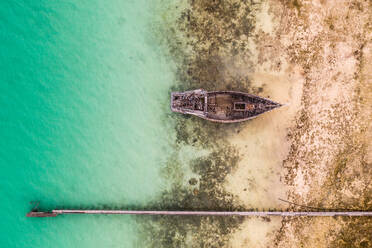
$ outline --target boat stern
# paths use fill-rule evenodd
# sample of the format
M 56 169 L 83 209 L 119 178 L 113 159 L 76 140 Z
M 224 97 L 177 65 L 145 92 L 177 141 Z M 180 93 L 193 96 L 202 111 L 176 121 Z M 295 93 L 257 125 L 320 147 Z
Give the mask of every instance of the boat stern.
M 181 107 L 180 100 L 182 97 L 182 93 L 178 92 L 172 92 L 171 95 L 171 104 L 170 106 L 172 111 L 175 112 L 181 112 L 180 107 Z
M 181 92 L 172 92 L 171 95 L 171 102 L 170 106 L 172 111 L 175 112 L 194 115 L 201 117 L 205 117 L 205 108 L 206 104 L 205 104 L 207 97 L 207 92 L 202 89 L 198 89 L 196 90 Z

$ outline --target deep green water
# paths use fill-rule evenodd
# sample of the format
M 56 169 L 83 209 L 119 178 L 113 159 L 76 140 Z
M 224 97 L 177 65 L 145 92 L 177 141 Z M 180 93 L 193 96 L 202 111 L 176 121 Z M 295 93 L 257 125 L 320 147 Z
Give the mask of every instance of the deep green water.
M 0 70 L 1 74 L 0 89 L 0 192 L 1 202 L 0 247 L 136 247 L 136 220 L 129 216 L 61 216 L 51 219 L 29 219 L 24 216 L 30 209 L 30 201 L 40 200 L 42 208 L 65 207 L 122 207 L 143 207 L 167 186 L 159 178 L 159 169 L 172 149 L 170 144 L 173 139 L 171 124 L 167 124 L 167 116 L 170 112 L 168 102 L 168 91 L 173 82 L 173 65 L 165 57 L 162 50 L 153 39 L 150 22 L 154 16 L 154 2 L 142 0 L 78 0 L 47 1 L 3 0 L 0 4 Z

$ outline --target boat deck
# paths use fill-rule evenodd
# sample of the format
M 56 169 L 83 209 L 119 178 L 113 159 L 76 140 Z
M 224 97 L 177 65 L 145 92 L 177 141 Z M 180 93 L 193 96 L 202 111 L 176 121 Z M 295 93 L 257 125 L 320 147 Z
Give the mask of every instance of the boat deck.
M 194 115 L 208 120 L 223 123 L 229 123 L 238 122 L 251 119 L 263 113 L 281 106 L 282 105 L 271 100 L 246 93 L 231 91 L 216 91 L 208 92 L 201 89 L 183 92 L 171 92 L 171 107 L 172 111 L 181 113 Z
M 212 95 L 208 95 L 208 107 L 207 111 L 208 113 L 208 117 L 212 118 L 221 119 L 229 119 L 229 115 L 230 115 L 233 108 L 233 103 L 231 95 L 223 94 L 210 94 Z
M 232 120 L 248 118 L 255 116 L 263 112 L 267 111 L 271 108 L 277 107 L 277 104 L 273 103 L 272 105 L 268 104 L 267 100 L 263 100 L 248 96 L 244 95 L 233 94 L 227 93 L 208 93 L 208 98 L 207 117 L 212 119 L 227 120 Z

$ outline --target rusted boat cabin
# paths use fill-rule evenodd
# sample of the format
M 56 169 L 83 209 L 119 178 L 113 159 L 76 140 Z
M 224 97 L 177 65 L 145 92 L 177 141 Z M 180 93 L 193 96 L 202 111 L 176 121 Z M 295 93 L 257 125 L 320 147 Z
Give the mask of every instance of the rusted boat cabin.
M 217 91 L 209 92 L 199 89 L 198 90 L 182 92 L 173 92 L 171 96 L 171 107 L 172 111 L 187 114 L 195 115 L 205 119 L 217 122 L 221 122 L 228 123 L 244 121 L 255 117 L 265 112 L 269 111 L 282 105 L 268 99 L 241 92 L 227 91 Z

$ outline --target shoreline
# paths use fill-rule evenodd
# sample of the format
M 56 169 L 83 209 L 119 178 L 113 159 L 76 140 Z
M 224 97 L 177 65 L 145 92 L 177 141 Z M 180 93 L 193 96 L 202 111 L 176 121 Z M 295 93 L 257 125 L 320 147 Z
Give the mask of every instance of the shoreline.
M 371 121 L 362 116 L 371 116 L 370 101 L 371 83 L 368 74 L 371 70 L 370 58 L 371 44 L 370 40 L 371 27 L 366 24 L 372 7 L 362 1 L 358 2 L 296 1 L 289 3 L 267 0 L 250 5 L 228 1 L 223 4 L 187 2 L 174 22 L 167 19 L 163 23 L 161 43 L 169 48 L 169 57 L 177 64 L 177 83 L 170 91 L 203 88 L 207 90 L 238 90 L 269 98 L 289 105 L 261 116 L 249 122 L 224 126 L 178 115 L 171 117 L 175 123 L 177 152 L 168 160 L 165 178 L 174 186 L 157 200 L 164 206 L 222 209 L 227 206 L 233 210 L 248 208 L 274 208 L 299 210 L 276 200 L 281 197 L 298 204 L 326 208 L 351 206 L 369 210 L 372 203 L 370 199 L 372 190 L 368 183 L 372 152 L 367 137 L 372 137 Z M 271 218 L 243 220 L 230 219 L 225 221 L 205 219 L 188 221 L 182 225 L 169 219 L 157 220 L 152 224 L 144 227 L 144 235 L 149 232 L 163 235 L 161 239 L 169 242 L 150 245 L 176 245 L 188 240 L 197 244 L 240 247 L 251 245 L 258 247 L 297 247 L 305 238 L 322 247 L 332 246 L 345 237 L 339 236 L 357 223 L 362 234 L 372 225 L 371 221 L 360 219 L 355 221 L 339 220 L 324 221 L 319 219 L 283 220 Z M 179 166 L 181 151 L 187 147 L 208 152 Z M 359 242 L 372 243 L 359 234 Z M 327 235 L 333 236 L 328 241 L 320 242 Z M 176 164 L 179 169 L 176 173 L 171 168 Z M 345 205 L 335 205 L 345 199 Z M 322 231 L 312 234 L 317 227 Z

